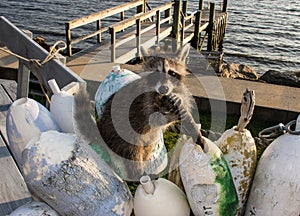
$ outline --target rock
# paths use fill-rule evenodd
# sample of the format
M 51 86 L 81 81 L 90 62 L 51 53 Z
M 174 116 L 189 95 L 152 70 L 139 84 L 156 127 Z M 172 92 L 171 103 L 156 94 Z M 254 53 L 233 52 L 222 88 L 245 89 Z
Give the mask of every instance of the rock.
M 231 64 L 222 64 L 220 67 L 219 72 L 220 70 L 220 75 L 221 77 L 239 79 L 244 79 L 253 80 L 257 80 L 259 77 L 257 73 L 254 69 L 247 65 L 241 64 L 229 63 Z
M 284 72 L 273 70 L 269 70 L 263 74 L 259 79 L 272 84 L 276 84 L 294 87 L 300 87 L 300 71 L 282 71 Z

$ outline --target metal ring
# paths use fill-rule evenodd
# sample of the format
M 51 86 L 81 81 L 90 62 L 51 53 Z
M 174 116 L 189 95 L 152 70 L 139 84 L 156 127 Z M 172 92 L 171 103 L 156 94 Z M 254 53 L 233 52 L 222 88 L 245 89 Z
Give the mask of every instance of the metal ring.
M 296 123 L 298 121 L 294 120 L 293 120 L 291 121 L 290 122 L 286 124 L 285 129 L 287 132 L 293 135 L 300 135 L 300 130 L 293 130 L 295 131 L 291 130 L 291 126 L 294 125 L 296 125 Z
M 258 136 L 261 138 L 274 138 L 284 133 L 285 131 L 285 126 L 281 123 L 278 124 L 278 125 L 267 128 L 259 132 Z

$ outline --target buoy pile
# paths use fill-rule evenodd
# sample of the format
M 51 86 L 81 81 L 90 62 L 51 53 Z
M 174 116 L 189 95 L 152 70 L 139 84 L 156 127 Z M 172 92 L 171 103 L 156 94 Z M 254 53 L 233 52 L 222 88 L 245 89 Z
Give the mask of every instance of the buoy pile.
M 95 152 L 90 146 L 86 144 L 76 137 L 76 134 L 70 132 L 74 131 L 72 127 L 72 118 L 62 119 L 66 117 L 72 117 L 72 113 L 68 113 L 69 107 L 72 107 L 72 96 L 65 93 L 60 93 L 56 86 L 54 97 L 54 102 L 51 106 L 55 105 L 58 107 L 52 108 L 48 111 L 43 105 L 29 98 L 22 98 L 17 100 L 10 106 L 7 116 L 7 133 L 10 147 L 15 158 L 19 166 L 30 191 L 39 199 L 42 200 L 54 209 L 60 215 L 131 215 L 133 204 L 133 197 L 127 185 Z M 25 209 L 33 211 L 31 215 L 39 209 L 40 205 L 30 205 Z M 54 119 L 59 119 L 64 121 L 57 121 Z M 68 100 L 64 100 L 67 96 Z
M 288 127 L 285 134 L 277 138 L 265 151 L 256 168 L 256 148 L 254 140 L 249 130 L 245 129 L 253 114 L 255 97 L 253 91 L 246 90 L 243 96 L 241 110 L 241 117 L 237 125 L 223 133 L 221 137 L 215 143 L 203 137 L 203 144 L 204 148 L 197 144 L 190 138 L 184 135 L 176 145 L 169 167 L 171 171 L 168 179 L 160 178 L 151 179 L 149 175 L 143 175 L 133 197 L 126 183 L 106 162 L 99 154 L 77 136 L 74 128 L 72 110 L 74 99 L 73 95 L 60 90 L 55 81 L 51 79 L 49 83 L 54 94 L 51 99 L 50 111 L 34 100 L 27 98 L 18 99 L 9 108 L 7 116 L 7 132 L 9 140 L 9 146 L 30 190 L 42 202 L 32 202 L 16 210 L 10 215 L 40 215 L 43 211 L 50 215 L 128 215 L 145 216 L 152 215 L 161 216 L 174 215 L 183 216 L 192 214 L 198 216 L 212 215 L 217 216 L 252 215 L 300 215 L 300 114 L 297 121 L 293 122 L 295 129 Z M 99 117 L 107 96 L 107 92 L 96 92 L 96 107 Z M 138 76 L 127 76 L 131 79 L 138 79 Z M 166 163 L 158 167 L 166 167 Z M 125 83 L 117 83 L 121 86 Z

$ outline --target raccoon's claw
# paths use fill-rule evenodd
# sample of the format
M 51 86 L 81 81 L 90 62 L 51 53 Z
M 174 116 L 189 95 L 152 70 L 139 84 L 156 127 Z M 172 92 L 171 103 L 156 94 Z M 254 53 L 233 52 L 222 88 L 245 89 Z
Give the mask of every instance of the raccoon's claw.
M 164 96 L 163 96 L 162 100 L 163 114 L 168 115 L 166 114 L 177 113 L 177 108 L 175 104 L 177 102 L 175 101 L 170 97 L 166 95 Z
M 176 114 L 180 116 L 182 120 L 183 119 L 186 118 L 187 114 L 187 112 L 182 105 L 183 104 L 181 99 L 179 99 L 176 95 L 172 95 L 171 98 L 174 102 L 174 106 L 176 107 Z
M 166 114 L 170 113 L 175 115 L 181 118 L 181 119 L 185 118 L 185 117 L 187 113 L 185 109 L 183 108 L 183 104 L 182 100 L 175 95 L 171 95 L 171 94 L 163 97 L 163 104 L 167 111 L 163 113 Z

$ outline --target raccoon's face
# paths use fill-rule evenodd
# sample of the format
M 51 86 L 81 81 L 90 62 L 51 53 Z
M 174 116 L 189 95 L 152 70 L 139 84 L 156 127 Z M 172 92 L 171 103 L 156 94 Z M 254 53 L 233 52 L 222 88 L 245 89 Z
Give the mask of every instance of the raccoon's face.
M 152 57 L 147 60 L 146 64 L 147 68 L 146 69 L 147 71 L 151 71 L 149 75 L 147 77 L 147 81 L 152 88 L 158 93 L 163 95 L 167 95 L 175 89 L 183 85 L 183 82 L 185 75 L 189 73 L 184 65 L 181 64 L 172 59 L 170 59 L 159 57 Z

